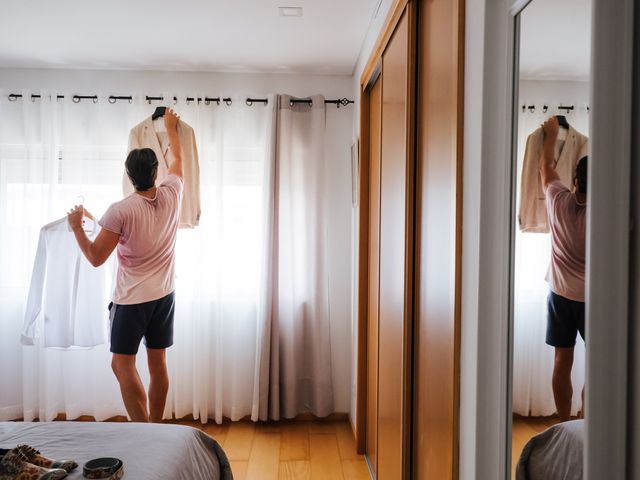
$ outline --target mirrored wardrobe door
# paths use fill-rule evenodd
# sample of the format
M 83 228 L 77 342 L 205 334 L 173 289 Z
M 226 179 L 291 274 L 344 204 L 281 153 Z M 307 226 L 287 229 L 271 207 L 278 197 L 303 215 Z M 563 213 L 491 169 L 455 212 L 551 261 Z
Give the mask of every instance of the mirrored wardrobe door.
M 516 478 L 516 470 L 527 471 L 527 478 L 544 478 L 557 462 L 564 462 L 563 468 L 581 478 L 584 430 L 582 393 L 585 381 L 585 334 L 586 208 L 588 200 L 586 185 L 589 143 L 590 89 L 591 0 L 532 0 L 518 15 L 517 64 L 514 130 L 513 186 L 512 313 L 512 460 L 511 477 Z M 559 454 L 546 456 L 540 454 L 543 448 Z M 560 450 L 571 454 L 562 456 Z

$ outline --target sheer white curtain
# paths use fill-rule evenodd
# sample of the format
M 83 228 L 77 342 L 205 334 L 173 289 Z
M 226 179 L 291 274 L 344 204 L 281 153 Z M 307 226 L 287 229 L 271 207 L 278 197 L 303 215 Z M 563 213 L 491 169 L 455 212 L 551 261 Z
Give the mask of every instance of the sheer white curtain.
M 257 333 L 266 320 L 258 306 L 264 290 L 265 252 L 263 248 L 266 217 L 266 173 L 269 169 L 266 152 L 271 108 L 258 103 L 250 107 L 239 97 L 233 99 L 233 105 L 210 106 L 192 103 L 179 109 L 182 119 L 194 127 L 200 152 L 201 198 L 202 214 L 199 226 L 192 230 L 180 230 L 177 245 L 175 344 L 168 352 L 171 380 L 166 416 L 173 411 L 178 418 L 193 413 L 196 418 L 212 418 L 220 423 L 225 416 L 235 421 L 252 413 L 254 402 L 254 378 L 256 374 Z
M 107 344 L 90 350 L 64 351 L 20 346 L 19 339 L 28 287 L 40 226 L 65 215 L 68 208 L 84 197 L 86 208 L 99 217 L 110 203 L 122 197 L 121 182 L 129 129 L 150 114 L 154 108 L 137 95 L 132 102 L 108 103 L 104 94 L 95 105 L 90 99 L 75 103 L 68 97 L 56 101 L 56 92 L 23 92 L 23 98 L 14 102 L 7 101 L 7 91 L 0 92 L 0 231 L 0 362 L 4 372 L 0 396 L 0 418 L 51 419 L 61 412 L 72 418 L 85 414 L 101 419 L 125 413 L 116 381 L 110 369 L 110 355 Z M 180 101 L 176 107 L 184 120 L 194 127 L 199 140 L 202 184 L 202 219 L 199 228 L 179 231 L 177 258 L 175 345 L 168 353 L 171 383 L 166 415 L 222 419 L 223 415 L 235 420 L 251 413 L 255 369 L 256 333 L 259 324 L 257 308 L 263 261 L 262 241 L 265 203 L 263 186 L 269 109 L 258 104 L 248 108 L 238 97 L 231 106 Z M 146 383 L 145 354 L 142 346 L 139 365 Z M 31 93 L 41 94 L 42 98 L 31 100 Z
M 545 279 L 550 257 L 550 234 L 522 233 L 516 228 L 515 288 L 514 293 L 514 332 L 513 405 L 514 413 L 526 416 L 550 416 L 556 411 L 551 383 L 554 358 L 554 348 L 545 344 L 547 307 L 546 302 L 549 289 Z M 548 112 L 542 114 L 540 103 L 534 112 L 521 112 L 519 116 L 518 147 L 518 168 L 517 195 L 518 203 L 520 198 L 520 180 L 526 139 L 548 116 L 566 113 L 550 108 Z M 579 335 L 576 346 L 572 379 L 574 392 L 571 414 L 575 416 L 581 407 L 580 395 L 584 382 L 585 351 L 583 343 Z M 567 116 L 568 122 L 582 133 L 588 136 L 588 112 L 578 106 L 576 111 Z M 556 101 L 547 105 L 560 105 Z
M 250 414 L 254 420 L 266 417 L 264 398 L 291 387 L 280 384 L 280 370 L 288 380 L 290 367 L 296 371 L 295 380 L 301 385 L 310 380 L 305 352 L 292 357 L 303 362 L 293 367 L 277 362 L 279 350 L 268 347 L 273 343 L 287 352 L 299 338 L 317 334 L 317 341 L 303 344 L 314 366 L 330 360 L 324 240 L 326 226 L 319 198 L 325 191 L 313 190 L 324 177 L 314 177 L 323 169 L 322 149 L 317 152 L 303 148 L 308 138 L 297 136 L 310 126 L 296 127 L 288 140 L 292 149 L 290 176 L 281 188 L 272 163 L 276 112 L 272 95 L 268 105 L 245 106 L 244 97 L 233 98 L 233 105 L 187 102 L 178 94 L 177 112 L 195 129 L 200 155 L 202 210 L 201 225 L 195 229 L 178 231 L 177 254 L 175 345 L 168 352 L 171 385 L 165 416 L 193 414 L 196 418 L 222 420 L 222 416 L 236 420 Z M 0 298 L 0 365 L 4 366 L 0 394 L 0 420 L 17 418 L 50 420 L 62 412 L 70 419 L 85 413 L 101 420 L 125 412 L 111 367 L 107 344 L 90 350 L 65 351 L 21 346 L 19 341 L 28 286 L 40 227 L 60 217 L 83 196 L 86 208 L 99 217 L 110 203 L 122 197 L 121 181 L 129 129 L 149 115 L 155 109 L 140 97 L 110 105 L 103 94 L 95 105 L 90 99 L 75 103 L 68 96 L 57 101 L 55 92 L 22 92 L 23 98 L 13 102 L 7 100 L 8 91 L 0 91 Z M 300 394 L 304 400 L 282 414 L 315 408 L 321 414 L 331 413 L 327 405 Z M 329 376 L 310 382 L 331 397 L 330 365 L 323 366 Z M 281 341 L 277 323 L 280 314 L 284 324 L 294 322 L 290 330 L 296 336 Z M 314 309 L 319 309 L 319 329 L 304 321 Z M 324 115 L 321 123 L 313 120 L 321 146 L 324 142 Z M 282 211 L 277 208 L 276 185 L 288 202 Z M 138 364 L 146 384 L 146 360 L 142 346 Z M 284 228 L 273 230 L 276 211 Z M 273 262 L 274 247 L 279 254 L 278 265 Z M 276 417 L 280 414 L 279 399 L 273 412 Z M 309 187 L 312 201 L 303 201 Z M 41 99 L 31 100 L 31 93 L 41 94 Z M 295 190 L 295 195 L 287 196 L 288 189 Z
M 61 412 L 73 417 L 88 412 L 102 418 L 123 412 L 115 381 L 111 373 L 108 349 L 104 346 L 89 350 L 63 351 L 33 347 L 21 347 L 15 336 L 21 330 L 24 307 L 39 230 L 45 224 L 64 216 L 69 207 L 84 197 L 87 206 L 97 214 L 103 212 L 111 201 L 119 196 L 118 180 L 126 147 L 118 139 L 127 134 L 127 126 L 137 117 L 132 106 L 72 102 L 69 98 L 58 101 L 55 92 L 25 92 L 21 100 L 9 102 L 5 91 L 0 97 L 0 230 L 4 233 L 0 237 L 0 338 L 3 370 L 7 373 L 0 395 L 2 418 L 51 419 Z M 31 93 L 42 95 L 40 99 L 31 99 Z

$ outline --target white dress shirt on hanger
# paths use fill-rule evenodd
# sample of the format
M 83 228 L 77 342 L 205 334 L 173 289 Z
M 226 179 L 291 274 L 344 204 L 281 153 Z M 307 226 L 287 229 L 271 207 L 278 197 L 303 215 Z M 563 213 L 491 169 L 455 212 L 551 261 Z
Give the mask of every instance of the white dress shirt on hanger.
M 107 308 L 111 294 L 114 270 L 111 257 L 104 265 L 94 268 L 83 255 L 70 228 L 66 216 L 41 228 L 31 280 L 21 341 L 25 345 L 34 345 L 41 336 L 43 346 L 60 348 L 89 347 L 107 343 L 109 326 Z M 94 220 L 88 220 L 92 230 L 86 234 L 93 240 L 98 233 L 100 228 Z

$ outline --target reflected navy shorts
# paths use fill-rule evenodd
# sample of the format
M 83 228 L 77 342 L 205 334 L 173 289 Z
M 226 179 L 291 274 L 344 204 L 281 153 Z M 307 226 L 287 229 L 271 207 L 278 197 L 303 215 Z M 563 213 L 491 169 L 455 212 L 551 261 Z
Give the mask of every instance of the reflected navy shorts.
M 137 354 L 140 342 L 144 337 L 146 347 L 152 349 L 162 349 L 170 347 L 173 343 L 173 323 L 175 306 L 174 291 L 166 296 L 156 300 L 138 304 L 124 305 L 109 303 L 109 315 L 111 326 L 111 344 L 110 351 L 114 353 L 133 355 Z
M 568 299 L 550 291 L 547 302 L 548 311 L 546 339 L 546 343 L 551 346 L 564 348 L 575 346 L 578 331 L 583 340 L 585 339 L 585 303 Z

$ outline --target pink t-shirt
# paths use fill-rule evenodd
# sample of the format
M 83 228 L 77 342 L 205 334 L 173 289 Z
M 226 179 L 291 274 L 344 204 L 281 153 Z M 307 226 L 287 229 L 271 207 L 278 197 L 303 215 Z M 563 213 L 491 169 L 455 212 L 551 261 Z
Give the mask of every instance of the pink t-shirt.
M 184 183 L 180 177 L 169 174 L 158 187 L 155 199 L 150 199 L 136 193 L 131 194 L 122 200 L 112 204 L 98 223 L 103 228 L 121 235 L 117 247 L 117 255 L 119 263 L 113 299 L 114 304 L 136 304 L 156 300 L 170 294 L 174 289 L 174 252 Z
M 552 242 L 552 252 L 550 264 L 546 279 L 554 293 L 571 300 L 585 302 L 585 249 L 586 227 L 586 205 L 578 203 L 575 195 L 559 180 L 554 180 L 547 185 L 545 196 Z

